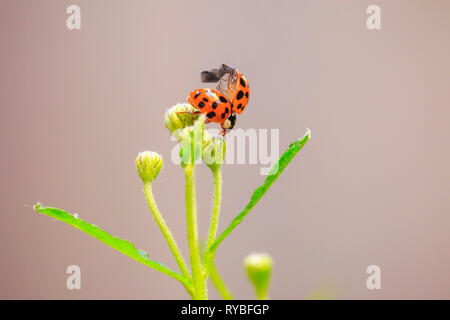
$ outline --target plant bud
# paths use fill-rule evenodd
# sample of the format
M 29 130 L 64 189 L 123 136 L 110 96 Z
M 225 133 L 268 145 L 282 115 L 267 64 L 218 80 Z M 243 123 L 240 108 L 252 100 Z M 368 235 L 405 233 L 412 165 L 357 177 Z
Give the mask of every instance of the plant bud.
M 162 168 L 163 164 L 163 159 L 159 154 L 155 152 L 146 151 L 139 154 L 136 159 L 136 162 L 138 173 L 143 182 L 152 182 L 158 175 Z
M 164 118 L 165 125 L 169 130 L 171 134 L 178 140 L 180 140 L 181 136 L 180 132 L 185 128 L 194 125 L 195 120 L 199 119 L 199 114 L 194 114 L 192 113 L 199 111 L 191 105 L 187 103 L 179 103 L 166 111 Z
M 223 137 L 219 136 L 211 136 L 207 142 L 204 146 L 202 155 L 206 165 L 212 169 L 216 168 L 221 166 L 225 159 L 226 149 L 226 143 Z
M 205 130 L 204 117 L 200 117 L 199 119 L 195 121 L 194 126 L 188 127 L 182 130 L 180 135 L 180 139 L 181 143 L 180 153 L 181 163 L 183 167 L 188 164 L 194 164 L 202 155 L 202 151 L 205 144 L 209 139 L 209 133 Z
M 273 260 L 269 255 L 265 254 L 251 254 L 245 258 L 244 263 L 245 268 L 250 281 L 254 286 L 256 294 L 259 299 L 263 300 L 267 299 L 267 292 L 273 264 Z

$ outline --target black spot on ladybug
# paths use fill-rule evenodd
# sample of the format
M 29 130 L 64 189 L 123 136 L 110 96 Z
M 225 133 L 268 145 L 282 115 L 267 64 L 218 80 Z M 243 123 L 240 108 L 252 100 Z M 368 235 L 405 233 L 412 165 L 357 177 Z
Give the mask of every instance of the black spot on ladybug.
M 205 104 L 203 101 L 199 103 L 198 106 L 200 108 L 202 108 L 206 105 Z
M 237 109 L 241 109 L 242 108 L 242 104 L 238 104 L 237 107 Z
M 210 101 L 206 98 L 203 98 L 204 103 L 205 102 L 206 102 Z
M 244 80 L 241 76 L 240 80 L 240 84 L 242 87 L 246 87 L 246 85 Z
M 224 96 L 220 96 L 219 98 L 222 103 L 226 103 L 227 101 L 227 100 Z
M 237 95 L 236 98 L 238 100 L 240 100 L 244 95 L 243 91 L 241 90 L 240 90 Z
M 216 100 L 213 104 L 212 102 L 212 108 L 215 109 L 217 108 L 218 104 L 218 103 Z
M 202 93 L 199 91 L 194 95 L 194 99 L 198 99 L 196 98 Z
M 225 112 L 221 114 L 221 118 L 224 119 L 227 113 L 228 112 Z
M 229 111 L 228 107 L 226 107 L 224 112 L 227 114 Z
M 247 98 L 249 97 L 249 93 L 247 91 L 245 94 L 246 99 Z
M 208 113 L 207 116 L 208 118 L 212 118 L 216 116 L 216 113 L 213 111 L 212 111 Z

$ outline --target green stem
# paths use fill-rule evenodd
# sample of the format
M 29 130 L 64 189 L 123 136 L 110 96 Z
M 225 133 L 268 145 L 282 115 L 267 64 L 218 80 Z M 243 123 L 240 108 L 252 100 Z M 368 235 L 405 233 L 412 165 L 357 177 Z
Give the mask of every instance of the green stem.
M 195 183 L 195 164 L 186 164 L 184 169 L 185 173 L 185 196 L 187 234 L 189 248 L 193 282 L 194 288 L 194 299 L 203 300 L 207 299 L 206 284 L 206 278 L 203 273 L 200 255 L 198 236 L 196 204 Z
M 257 299 L 260 300 L 267 300 L 268 298 L 267 291 L 263 292 L 256 292 Z
M 191 281 L 191 276 L 188 269 L 183 257 L 177 245 L 175 240 L 172 235 L 156 204 L 152 191 L 152 186 L 150 182 L 144 182 L 144 192 L 147 202 L 149 208 L 165 239 L 166 240 L 183 276 Z
M 209 249 L 215 241 L 219 222 L 220 211 L 221 201 L 222 177 L 221 172 L 221 167 L 217 166 L 212 168 L 212 172 L 214 181 L 214 196 L 210 224 L 209 228 L 207 241 L 206 248 Z
M 209 228 L 206 249 L 206 253 L 208 250 L 213 244 L 216 238 L 219 220 L 220 213 L 221 197 L 222 181 L 221 168 L 220 166 L 212 166 L 211 169 L 213 175 L 214 185 L 214 196 L 210 224 Z M 206 274 L 206 277 L 210 276 L 213 284 L 221 295 L 225 300 L 229 300 L 233 299 L 232 295 L 227 288 L 225 283 L 222 279 L 219 274 L 216 266 L 214 263 L 215 252 L 212 254 L 204 256 L 204 262 Z
M 227 287 L 225 283 L 218 272 L 216 265 L 214 263 L 210 263 L 208 271 L 209 271 L 210 277 L 213 284 L 224 300 L 233 300 L 233 297 L 231 293 Z

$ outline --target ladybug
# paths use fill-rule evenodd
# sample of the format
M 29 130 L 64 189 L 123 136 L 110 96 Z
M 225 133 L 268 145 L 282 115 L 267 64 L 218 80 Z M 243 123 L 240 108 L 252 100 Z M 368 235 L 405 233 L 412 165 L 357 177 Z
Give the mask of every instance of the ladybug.
M 233 129 L 236 123 L 236 114 L 241 114 L 245 109 L 248 103 L 250 91 L 248 81 L 240 71 L 234 67 L 224 64 L 219 68 L 201 72 L 201 81 L 207 83 L 218 83 L 216 90 L 207 88 L 197 89 L 191 92 L 187 99 L 188 103 L 195 107 L 198 111 L 194 113 L 203 113 L 207 116 L 205 123 L 215 122 L 221 125 L 222 131 L 220 132 L 223 137 L 227 131 Z

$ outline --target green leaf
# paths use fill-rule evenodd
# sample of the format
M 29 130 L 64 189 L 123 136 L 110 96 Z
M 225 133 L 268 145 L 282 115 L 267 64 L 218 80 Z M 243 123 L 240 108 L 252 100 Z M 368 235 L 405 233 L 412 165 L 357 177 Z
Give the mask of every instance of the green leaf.
M 144 251 L 136 249 L 135 245 L 125 240 L 113 236 L 109 234 L 95 225 L 86 222 L 76 216 L 59 209 L 50 207 L 42 207 L 39 203 L 34 206 L 34 210 L 38 212 L 59 220 L 68 224 L 86 233 L 108 245 L 120 252 L 140 262 L 145 265 L 170 276 L 178 280 L 186 287 L 190 286 L 190 282 L 181 275 L 164 265 L 150 259 L 148 254 Z
M 249 202 L 246 206 L 232 221 L 228 226 L 218 237 L 209 249 L 208 253 L 213 253 L 221 243 L 242 221 L 263 196 L 292 160 L 308 141 L 311 136 L 309 129 L 304 137 L 293 142 L 289 147 L 274 165 L 268 175 L 264 183 L 255 190 Z

